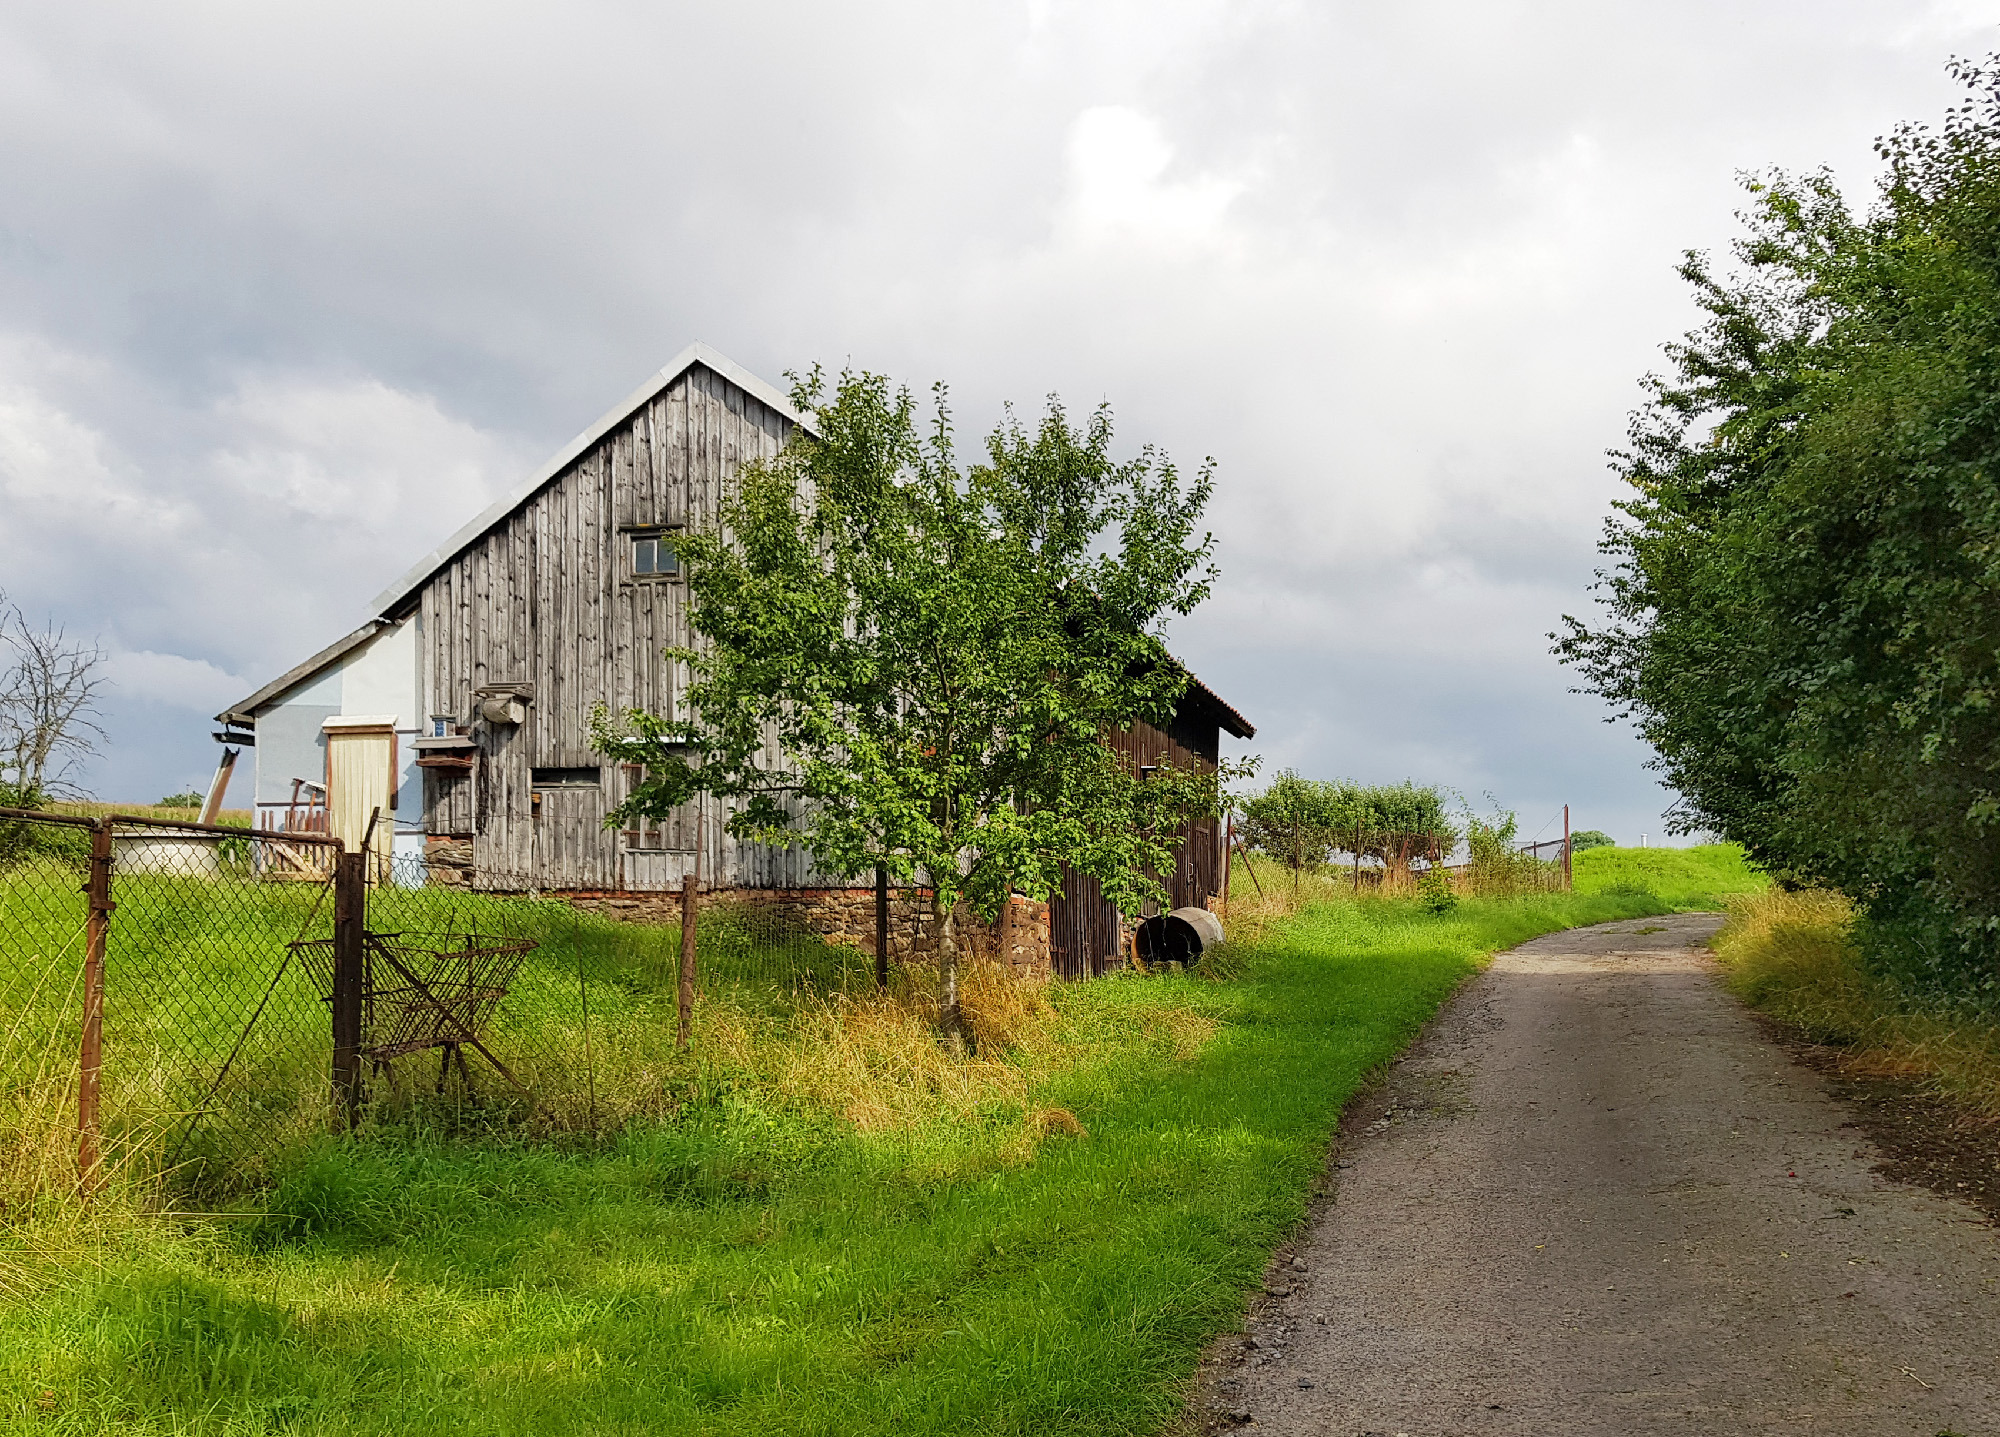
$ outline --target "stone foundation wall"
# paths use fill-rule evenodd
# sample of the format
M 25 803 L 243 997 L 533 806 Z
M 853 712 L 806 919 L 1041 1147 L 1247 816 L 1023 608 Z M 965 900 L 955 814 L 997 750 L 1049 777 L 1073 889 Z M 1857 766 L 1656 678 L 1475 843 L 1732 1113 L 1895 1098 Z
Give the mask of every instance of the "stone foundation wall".
M 848 944 L 873 957 L 875 950 L 875 897 L 873 888 L 776 890 L 730 888 L 702 892 L 697 899 L 702 908 L 740 903 L 775 910 L 787 920 L 825 940 Z M 961 952 L 994 961 L 1003 961 L 1023 976 L 1047 976 L 1050 971 L 1047 905 L 1016 895 L 997 925 L 985 924 L 961 905 L 955 926 Z M 936 948 L 928 890 L 892 889 L 889 895 L 889 960 L 904 963 L 932 960 Z M 562 897 L 582 910 L 629 922 L 679 924 L 681 895 L 672 890 L 549 894 Z
M 740 904 L 770 909 L 790 923 L 825 940 L 850 945 L 873 957 L 875 949 L 875 899 L 873 887 L 782 890 L 732 888 L 704 891 L 697 896 L 701 907 Z M 1015 895 L 998 924 L 985 924 L 961 904 L 955 925 L 961 952 L 1004 963 L 1023 975 L 1046 976 L 1050 973 L 1048 905 Z M 679 925 L 681 896 L 677 889 L 648 891 L 546 892 L 546 897 L 561 897 L 582 910 L 629 922 Z M 928 889 L 891 888 L 889 895 L 889 958 L 893 962 L 931 961 L 936 950 Z M 430 883 L 451 887 L 470 887 L 474 876 L 473 841 L 468 838 L 428 836 L 425 848 Z
M 425 857 L 429 883 L 449 887 L 469 887 L 472 881 L 474 866 L 473 839 L 428 835 L 425 842 Z

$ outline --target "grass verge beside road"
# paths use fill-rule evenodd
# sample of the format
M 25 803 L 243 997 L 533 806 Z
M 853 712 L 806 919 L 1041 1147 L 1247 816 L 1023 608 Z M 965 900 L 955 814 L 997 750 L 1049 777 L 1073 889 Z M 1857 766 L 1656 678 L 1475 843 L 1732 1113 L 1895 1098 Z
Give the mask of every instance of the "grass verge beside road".
M 1238 1319 L 1272 1249 L 1298 1222 L 1342 1105 L 1489 952 L 1565 926 L 1659 913 L 1674 905 L 1634 890 L 1466 902 L 1442 916 L 1396 900 L 1313 904 L 1224 955 L 1216 976 L 1122 978 L 1060 988 L 1022 1004 L 981 1059 L 1016 1069 L 978 1095 L 928 1067 L 901 1073 L 893 1011 L 834 1002 L 801 1021 L 797 1059 L 779 1068 L 715 1064 L 673 1121 L 639 1123 L 592 1147 L 444 1141 L 411 1127 L 303 1149 L 287 1163 L 263 1217 L 135 1221 L 91 1243 L 88 1262 L 54 1260 L 78 1235 L 17 1226 L 0 1243 L 14 1270 L 0 1308 L 0 1422 L 17 1431 L 168 1433 L 1133 1433 L 1155 1431 L 1175 1415 L 1201 1348 Z
M 1773 889 L 1732 901 L 1729 921 L 1714 942 L 1733 991 L 1810 1042 L 1841 1050 L 1849 1074 L 1918 1081 L 1989 1120 L 2000 1121 L 2000 1023 L 1991 1014 L 1912 1001 L 1869 970 L 1853 937 L 1854 910 L 1840 895 L 1816 891 L 1789 892 Z

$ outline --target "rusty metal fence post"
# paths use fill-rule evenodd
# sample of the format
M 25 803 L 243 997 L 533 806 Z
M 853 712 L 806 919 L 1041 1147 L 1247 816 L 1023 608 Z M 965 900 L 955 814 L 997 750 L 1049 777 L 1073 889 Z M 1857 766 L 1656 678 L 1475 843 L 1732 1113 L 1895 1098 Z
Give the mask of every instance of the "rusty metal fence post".
M 695 873 L 690 872 L 683 877 L 681 911 L 680 960 L 677 993 L 677 1046 L 684 1051 L 691 1041 L 691 1018 L 694 996 L 698 918 L 698 880 Z
M 878 866 L 875 871 L 875 974 L 878 988 L 887 989 L 889 978 L 888 930 L 889 924 L 889 908 L 888 875 L 885 867 Z
M 79 1053 L 78 1107 L 78 1162 L 79 1190 L 87 1194 L 96 1184 L 101 1158 L 100 1095 L 105 964 L 110 917 L 115 905 L 111 902 L 112 836 L 109 823 L 99 819 L 92 827 L 86 885 L 87 909 L 82 1030 Z
M 1573 877 L 1570 822 L 1570 807 L 1566 802 L 1563 809 L 1564 832 L 1562 854 L 1564 890 L 1573 891 Z
M 332 1082 L 342 1122 L 351 1129 L 356 1123 L 362 1098 L 361 1039 L 365 959 L 364 934 L 366 919 L 367 870 L 365 853 L 341 850 L 335 857 L 333 963 L 331 990 L 332 1034 Z

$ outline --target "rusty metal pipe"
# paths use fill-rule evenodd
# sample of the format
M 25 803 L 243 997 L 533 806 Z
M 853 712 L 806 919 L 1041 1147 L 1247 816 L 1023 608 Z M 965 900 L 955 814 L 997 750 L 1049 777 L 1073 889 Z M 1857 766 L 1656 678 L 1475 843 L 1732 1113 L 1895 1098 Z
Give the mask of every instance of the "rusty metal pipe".
M 95 829 L 101 820 L 69 815 L 53 814 L 40 811 L 5 807 L 0 807 L 0 819 L 17 819 Z
M 111 914 L 115 907 L 110 897 L 112 866 L 111 832 L 108 823 L 93 827 L 86 885 L 87 906 L 83 1020 L 79 1054 L 78 1120 L 78 1162 L 79 1190 L 87 1196 L 97 1185 L 101 1160 L 100 1095 L 105 956 Z

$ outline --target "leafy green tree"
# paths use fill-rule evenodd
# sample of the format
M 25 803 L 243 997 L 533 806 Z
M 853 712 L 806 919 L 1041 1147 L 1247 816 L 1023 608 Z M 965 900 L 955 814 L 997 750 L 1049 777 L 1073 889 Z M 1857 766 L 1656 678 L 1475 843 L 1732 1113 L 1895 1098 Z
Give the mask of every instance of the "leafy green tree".
M 1334 852 L 1344 847 L 1343 838 L 1351 840 L 1363 803 L 1360 789 L 1351 783 L 1310 780 L 1289 769 L 1280 772 L 1261 793 L 1250 795 L 1237 803 L 1244 820 L 1241 830 L 1243 841 L 1294 872 L 1311 871 L 1330 862 Z
M 1385 882 L 1395 886 L 1407 881 L 1413 860 L 1439 861 L 1456 846 L 1461 834 L 1449 815 L 1446 793 L 1435 787 L 1420 787 L 1407 780 L 1399 785 L 1374 787 L 1364 790 L 1363 855 L 1376 857 L 1385 869 Z
M 1407 879 L 1412 860 L 1437 858 L 1453 849 L 1460 835 L 1448 814 L 1447 799 L 1439 789 L 1412 784 L 1366 786 L 1347 781 L 1307 780 L 1292 770 L 1284 770 L 1262 793 L 1240 800 L 1245 841 L 1296 873 L 1312 870 L 1334 861 L 1335 853 L 1357 854 L 1381 862 L 1393 884 Z
M 988 437 L 984 462 L 961 468 L 941 388 L 928 426 L 910 394 L 869 373 L 845 373 L 830 392 L 818 368 L 796 383 L 793 399 L 811 420 L 772 463 L 747 467 L 714 527 L 680 537 L 696 643 L 668 654 L 688 666 L 684 705 L 675 714 L 600 715 L 597 742 L 616 759 L 646 765 L 647 778 L 607 822 L 662 816 L 701 793 L 725 799 L 728 831 L 745 840 L 806 843 L 819 870 L 851 879 L 879 867 L 930 887 L 941 974 L 941 1026 L 961 1045 L 954 913 L 961 899 L 991 918 L 1015 889 L 1046 897 L 1069 866 L 1090 876 L 1127 912 L 1158 896 L 1183 825 L 1219 805 L 1218 775 L 1167 768 L 1140 775 L 1119 760 L 1104 736 L 1137 723 L 1168 724 L 1189 679 L 1160 644 L 1163 621 L 1189 612 L 1210 594 L 1212 539 L 1197 527 L 1213 485 L 1207 466 L 1189 480 L 1150 448 L 1117 462 L 1107 409 L 1074 426 L 1056 400 L 1032 432 L 1010 417 Z
M 1570 850 L 1572 854 L 1596 847 L 1615 846 L 1615 841 L 1607 834 L 1598 830 L 1577 830 L 1570 835 Z
M 1857 218 L 1826 173 L 1755 180 L 1735 274 L 1720 276 L 1697 254 L 1681 267 L 1708 319 L 1668 352 L 1673 372 L 1653 379 L 1617 465 L 1632 488 L 1607 530 L 1601 627 L 1570 620 L 1557 651 L 1636 722 L 1681 800 L 1679 831 L 1709 829 L 1739 842 L 1779 877 L 1830 884 L 1866 906 L 1872 959 L 1911 983 L 2000 1000 L 2000 564 L 2000 79 L 1987 67 L 1953 64 L 1971 97 L 1935 128 L 1908 123 L 1877 143 L 1886 166 L 1872 211 Z

